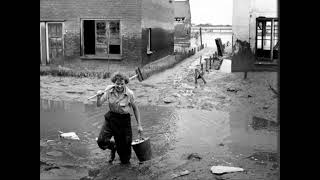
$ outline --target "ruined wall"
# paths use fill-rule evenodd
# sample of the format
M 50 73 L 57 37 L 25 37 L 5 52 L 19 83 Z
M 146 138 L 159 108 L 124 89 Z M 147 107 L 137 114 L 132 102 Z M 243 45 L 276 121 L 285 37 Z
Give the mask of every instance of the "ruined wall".
M 184 42 L 187 40 L 190 40 L 191 36 L 191 13 L 189 0 L 185 0 L 187 1 L 175 1 L 174 3 L 175 13 L 175 17 L 185 17 L 185 20 L 182 22 L 174 22 L 175 32 L 175 43 Z
M 122 62 L 132 64 L 141 63 L 141 0 L 69 0 L 65 1 L 59 0 L 40 0 L 40 21 L 45 21 L 64 20 L 64 29 L 65 57 L 80 57 L 80 42 L 81 18 L 96 19 L 120 19 L 120 28 L 122 39 Z
M 254 51 L 255 47 L 255 35 L 256 18 L 260 16 L 271 17 L 278 17 L 277 12 L 277 0 L 267 0 L 269 1 L 263 0 L 233 0 L 233 17 L 232 21 L 233 39 L 233 45 L 235 45 L 236 40 L 247 41 L 250 45 L 251 50 Z
M 142 19 L 142 41 L 141 45 L 142 45 L 141 51 L 142 57 L 142 64 L 146 64 L 166 56 L 172 54 L 174 50 L 174 24 L 173 26 L 174 18 L 174 10 L 173 3 L 170 3 L 169 0 L 142 0 L 141 4 L 142 8 L 141 7 Z M 151 28 L 151 48 L 152 54 L 147 55 L 148 33 L 148 28 Z
M 252 71 L 254 66 L 255 56 L 251 50 L 250 47 L 249 43 L 246 41 L 242 41 L 238 39 L 239 40 L 236 40 L 233 50 L 234 48 L 233 54 L 231 58 L 232 62 L 231 69 L 232 72 L 245 72 Z

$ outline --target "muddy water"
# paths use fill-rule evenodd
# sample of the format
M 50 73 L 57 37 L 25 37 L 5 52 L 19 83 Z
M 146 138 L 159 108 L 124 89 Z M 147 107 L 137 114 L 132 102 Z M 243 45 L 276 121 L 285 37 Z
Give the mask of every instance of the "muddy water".
M 141 118 L 145 137 L 150 137 L 152 146 L 153 158 L 167 156 L 165 164 L 168 169 L 173 168 L 184 162 L 186 156 L 191 153 L 197 153 L 204 157 L 208 155 L 213 155 L 217 157 L 237 157 L 241 155 L 243 158 L 247 157 L 250 159 L 276 162 L 277 158 L 276 154 L 277 150 L 277 131 L 268 129 L 271 123 L 264 123 L 256 129 L 257 118 L 252 118 L 249 112 L 244 110 L 232 112 L 225 112 L 213 110 L 209 111 L 190 109 L 182 109 L 176 110 L 172 107 L 156 106 L 140 106 Z M 70 102 L 52 101 L 40 99 L 40 138 L 43 140 L 54 140 L 47 146 L 41 150 L 40 155 L 49 158 L 60 161 L 92 167 L 100 163 L 105 163 L 109 152 L 100 150 L 96 144 L 95 140 L 103 123 L 103 116 L 108 108 L 105 106 L 99 108 L 92 104 L 86 104 Z M 58 138 L 58 131 L 67 132 L 75 131 L 81 141 L 68 141 Z M 53 149 L 64 153 L 61 157 L 50 157 L 45 154 Z M 132 115 L 133 139 L 137 138 L 136 123 Z M 132 161 L 135 163 L 139 162 L 133 152 Z

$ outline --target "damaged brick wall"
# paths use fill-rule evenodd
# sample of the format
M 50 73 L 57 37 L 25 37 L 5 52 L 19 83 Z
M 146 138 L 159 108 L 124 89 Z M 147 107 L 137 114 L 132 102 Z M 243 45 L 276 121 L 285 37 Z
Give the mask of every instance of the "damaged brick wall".
M 253 68 L 255 60 L 255 56 L 252 51 L 250 47 L 250 44 L 246 41 L 242 41 L 237 39 L 233 48 L 234 50 L 232 57 L 231 55 L 232 63 L 231 72 L 245 72 L 253 70 Z
M 73 58 L 79 56 L 80 52 L 80 36 L 79 32 L 75 31 L 70 31 L 66 33 L 65 32 L 64 39 L 64 49 L 65 57 L 68 58 Z

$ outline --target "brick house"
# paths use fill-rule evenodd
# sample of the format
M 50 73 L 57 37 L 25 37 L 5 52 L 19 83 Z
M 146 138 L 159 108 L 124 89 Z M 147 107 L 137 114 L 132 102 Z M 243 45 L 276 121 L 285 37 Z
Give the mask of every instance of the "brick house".
M 110 59 L 118 61 L 125 64 L 134 65 L 143 65 L 169 55 L 173 53 L 174 43 L 174 7 L 172 2 L 168 0 L 62 0 L 40 0 L 40 63 L 45 64 L 55 61 L 61 60 L 65 61 L 70 58 L 93 59 Z
M 187 1 L 174 1 L 175 21 L 174 20 L 175 35 L 174 39 L 176 45 L 189 47 L 190 46 L 191 30 L 191 16 L 190 5 L 189 0 L 185 0 Z

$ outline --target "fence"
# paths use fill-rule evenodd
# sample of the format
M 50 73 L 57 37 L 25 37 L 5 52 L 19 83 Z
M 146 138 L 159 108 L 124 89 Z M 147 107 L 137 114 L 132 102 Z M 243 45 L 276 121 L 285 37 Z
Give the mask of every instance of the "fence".
M 216 52 L 211 56 L 208 57 L 210 58 L 204 58 L 204 61 L 202 61 L 202 56 L 200 56 L 200 60 L 199 65 L 200 65 L 200 69 L 197 69 L 196 67 L 195 71 L 194 76 L 195 74 L 195 84 L 199 83 L 197 81 L 198 79 L 202 79 L 205 85 L 206 83 L 206 82 L 204 78 L 205 73 L 209 73 L 211 69 L 219 70 L 223 60 L 222 57 L 218 56 L 218 53 Z

